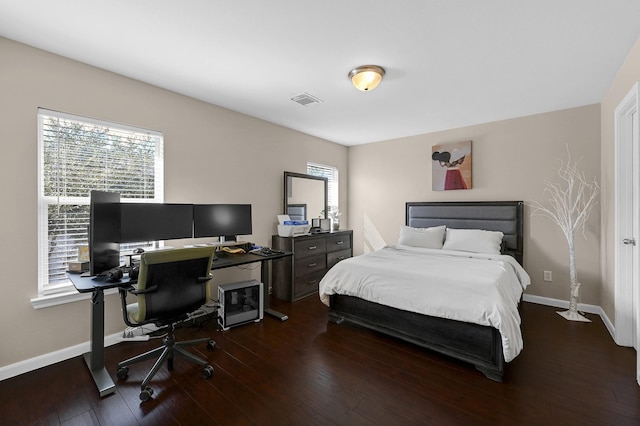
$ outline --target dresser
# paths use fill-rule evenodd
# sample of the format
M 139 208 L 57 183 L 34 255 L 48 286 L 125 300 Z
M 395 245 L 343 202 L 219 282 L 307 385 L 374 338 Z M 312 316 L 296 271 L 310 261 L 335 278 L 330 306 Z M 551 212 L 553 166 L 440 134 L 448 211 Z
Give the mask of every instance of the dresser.
M 318 286 L 321 279 L 330 268 L 340 261 L 353 256 L 352 245 L 353 232 L 348 230 L 293 237 L 282 237 L 275 234 L 272 238 L 272 245 L 274 249 L 292 252 L 293 256 L 273 263 L 272 292 L 276 298 L 291 301 L 295 301 L 318 292 Z

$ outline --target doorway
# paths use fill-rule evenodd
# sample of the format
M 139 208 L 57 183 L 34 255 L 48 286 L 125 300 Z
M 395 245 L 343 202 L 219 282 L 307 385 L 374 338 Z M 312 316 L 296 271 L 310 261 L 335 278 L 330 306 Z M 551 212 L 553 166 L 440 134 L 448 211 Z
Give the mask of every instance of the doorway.
M 640 145 L 639 141 L 640 83 L 638 81 L 617 107 L 615 113 L 615 228 L 615 335 L 616 344 L 634 347 L 638 353 L 640 326 L 638 326 L 640 301 L 640 224 Z M 640 385 L 640 353 L 638 356 L 636 378 Z

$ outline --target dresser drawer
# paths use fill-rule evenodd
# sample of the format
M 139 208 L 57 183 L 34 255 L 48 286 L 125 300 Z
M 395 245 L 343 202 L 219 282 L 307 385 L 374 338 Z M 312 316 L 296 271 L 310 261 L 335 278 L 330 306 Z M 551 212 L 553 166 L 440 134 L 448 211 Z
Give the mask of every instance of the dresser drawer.
M 314 238 L 310 239 L 304 239 L 295 241 L 294 251 L 296 259 L 309 256 L 318 255 L 320 254 L 323 255 L 326 253 L 326 240 L 322 238 Z
M 335 265 L 335 264 L 344 259 L 352 257 L 352 254 L 351 249 L 345 249 L 347 250 L 343 250 L 331 252 L 327 254 L 327 269 L 329 269 Z
M 323 272 L 326 270 L 327 266 L 325 254 L 320 254 L 313 256 L 309 256 L 301 258 L 296 258 L 294 263 L 295 273 L 295 280 L 297 283 L 298 278 L 309 274 L 313 272 L 319 271 Z
M 325 271 L 323 270 L 313 272 L 296 279 L 293 292 L 293 300 L 301 298 L 318 292 L 319 284 L 320 281 L 324 275 Z
M 351 234 L 341 234 L 337 235 L 333 235 L 326 238 L 326 251 L 330 252 L 342 250 L 351 249 Z

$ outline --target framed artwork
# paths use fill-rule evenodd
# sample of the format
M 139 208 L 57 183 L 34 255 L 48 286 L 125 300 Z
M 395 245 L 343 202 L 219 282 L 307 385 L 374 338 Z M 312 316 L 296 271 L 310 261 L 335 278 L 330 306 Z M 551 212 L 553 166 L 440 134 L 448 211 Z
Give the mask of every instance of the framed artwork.
M 461 142 L 442 144 L 432 146 L 432 190 L 437 191 L 447 190 L 472 189 L 472 161 L 471 140 Z

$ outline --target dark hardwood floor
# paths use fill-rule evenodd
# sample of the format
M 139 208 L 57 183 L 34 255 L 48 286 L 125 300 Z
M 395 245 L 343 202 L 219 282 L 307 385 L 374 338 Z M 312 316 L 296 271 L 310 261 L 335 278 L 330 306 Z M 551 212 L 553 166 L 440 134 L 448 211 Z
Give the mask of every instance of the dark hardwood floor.
M 292 304 L 274 302 L 271 306 L 288 314 L 290 319 L 284 323 L 269 317 L 258 323 L 236 327 L 227 332 L 216 331 L 214 322 L 206 328 L 185 328 L 177 331 L 177 337 L 182 340 L 209 335 L 217 341 L 217 348 L 209 353 L 204 345 L 195 350 L 208 359 L 215 369 L 213 377 L 204 379 L 198 366 L 177 359 L 172 373 L 162 369 L 151 384 L 155 392 L 151 400 L 141 403 L 139 399 L 139 382 L 151 367 L 151 362 L 131 367 L 128 379 L 116 380 L 116 362 L 158 345 L 159 341 L 124 343 L 106 348 L 106 366 L 117 384 L 116 394 L 100 398 L 82 358 L 78 357 L 0 382 L 0 424 L 7 425 L 217 425 L 352 425 L 383 424 L 462 425 L 640 425 L 640 388 L 635 380 L 636 357 L 635 350 L 616 346 L 599 317 L 590 314 L 593 323 L 570 323 L 557 315 L 554 308 L 524 302 L 522 309 L 525 350 L 507 366 L 504 383 L 494 383 L 470 366 L 355 326 L 327 323 L 327 309 L 314 296 Z

